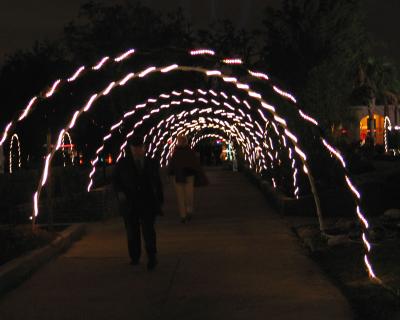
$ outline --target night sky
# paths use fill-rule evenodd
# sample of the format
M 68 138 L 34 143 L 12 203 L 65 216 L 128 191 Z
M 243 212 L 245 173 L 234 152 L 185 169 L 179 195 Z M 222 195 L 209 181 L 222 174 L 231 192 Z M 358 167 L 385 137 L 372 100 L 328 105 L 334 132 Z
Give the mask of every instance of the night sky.
M 6 3 L 2 5 L 0 13 L 0 63 L 5 55 L 11 53 L 17 49 L 25 49 L 30 47 L 35 39 L 53 39 L 60 35 L 64 24 L 77 16 L 80 5 L 88 0 L 6 0 Z M 198 0 L 194 1 L 184 0 L 142 0 L 142 3 L 147 4 L 162 11 L 166 11 L 171 7 L 182 6 L 186 11 L 188 16 L 196 26 L 205 26 L 214 18 L 229 18 L 236 21 L 237 26 L 252 28 L 260 24 L 263 9 L 266 4 L 275 5 L 279 4 L 280 0 L 247 0 L 243 1 L 233 0 Z M 387 43 L 386 48 L 382 49 L 382 53 L 395 59 L 400 63 L 400 38 L 398 34 L 398 25 L 397 21 L 400 14 L 400 0 L 365 0 L 368 26 L 369 30 L 377 41 Z M 103 0 L 103 2 L 115 3 L 115 0 Z

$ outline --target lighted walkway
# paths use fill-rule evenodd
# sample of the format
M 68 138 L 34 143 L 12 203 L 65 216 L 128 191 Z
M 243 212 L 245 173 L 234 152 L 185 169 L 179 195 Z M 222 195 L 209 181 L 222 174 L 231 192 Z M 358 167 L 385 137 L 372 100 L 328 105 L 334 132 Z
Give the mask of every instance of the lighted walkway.
M 284 222 L 269 208 L 261 194 L 240 174 L 210 171 L 212 185 L 199 191 L 197 198 L 198 207 L 197 214 L 190 225 L 180 225 L 175 209 L 175 198 L 168 186 L 166 191 L 167 197 L 166 217 L 159 220 L 158 228 L 159 250 L 159 266 L 152 274 L 145 270 L 145 261 L 138 267 L 128 266 L 124 230 L 120 219 L 91 226 L 88 235 L 62 256 L 45 266 L 21 286 L 8 294 L 0 302 L 0 319 L 66 319 L 70 320 L 87 319 L 139 319 L 180 319 L 184 320 L 199 319 L 308 319 L 351 319 L 348 305 L 337 289 L 323 276 L 318 268 L 307 258 L 298 242 Z

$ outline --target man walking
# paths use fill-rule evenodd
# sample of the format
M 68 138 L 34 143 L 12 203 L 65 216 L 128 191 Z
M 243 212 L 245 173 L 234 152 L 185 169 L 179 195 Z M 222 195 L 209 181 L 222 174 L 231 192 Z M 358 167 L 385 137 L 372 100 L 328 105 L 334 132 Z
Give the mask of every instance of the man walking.
M 116 165 L 114 170 L 113 179 L 114 188 L 118 193 L 119 200 L 125 203 L 125 209 L 122 213 L 127 233 L 128 247 L 132 265 L 138 265 L 140 260 L 141 250 L 141 232 L 143 237 L 148 258 L 147 269 L 152 270 L 157 266 L 157 260 L 156 235 L 154 226 L 156 215 L 162 215 L 163 193 L 158 164 L 152 159 L 145 156 L 145 148 L 142 137 L 134 136 L 128 143 L 129 147 L 126 151 L 125 157 L 120 160 Z

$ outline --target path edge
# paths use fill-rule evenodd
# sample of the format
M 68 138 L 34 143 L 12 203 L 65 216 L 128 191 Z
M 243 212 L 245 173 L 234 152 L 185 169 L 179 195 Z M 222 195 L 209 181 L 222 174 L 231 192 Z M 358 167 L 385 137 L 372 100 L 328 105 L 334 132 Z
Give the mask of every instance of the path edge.
M 68 249 L 73 243 L 81 238 L 86 232 L 87 225 L 83 223 L 79 223 L 77 224 L 73 224 L 59 234 L 50 244 L 32 251 L 12 260 L 0 267 L 0 297 L 9 291 L 15 288 L 27 279 L 42 266 L 52 259 Z

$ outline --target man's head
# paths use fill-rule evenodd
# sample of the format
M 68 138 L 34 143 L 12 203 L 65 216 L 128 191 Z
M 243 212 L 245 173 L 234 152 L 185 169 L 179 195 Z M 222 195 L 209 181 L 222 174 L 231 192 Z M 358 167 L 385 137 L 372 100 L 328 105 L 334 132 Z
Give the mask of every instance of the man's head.
M 135 157 L 144 157 L 145 153 L 145 146 L 143 142 L 143 137 L 135 135 L 128 141 L 130 149 Z

